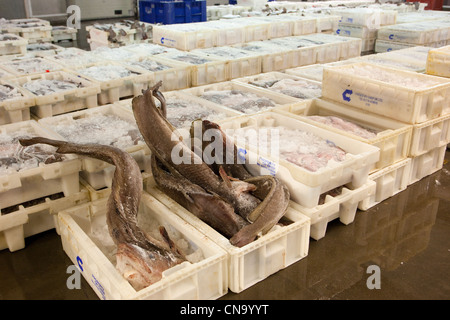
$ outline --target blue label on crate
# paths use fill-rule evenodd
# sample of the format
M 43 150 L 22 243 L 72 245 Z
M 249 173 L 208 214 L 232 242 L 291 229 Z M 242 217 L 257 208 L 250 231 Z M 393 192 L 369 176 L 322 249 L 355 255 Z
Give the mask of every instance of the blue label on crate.
M 82 260 L 78 255 L 77 258 L 76 258 L 78 266 L 82 273 L 84 271 L 83 266 L 82 268 L 83 262 Z
M 352 95 L 353 91 L 349 89 L 345 90 L 342 94 L 343 100 L 349 102 L 351 101 L 350 95 Z
M 388 38 L 391 40 L 394 38 L 394 34 L 390 34 Z
M 161 44 L 163 44 L 167 46 L 175 46 L 176 41 L 175 40 L 164 37 L 163 36 L 160 40 Z
M 95 287 L 99 292 L 101 295 L 103 300 L 107 299 L 106 298 L 105 293 L 105 291 L 103 287 L 100 283 L 95 277 L 96 276 L 92 275 L 91 281 Z

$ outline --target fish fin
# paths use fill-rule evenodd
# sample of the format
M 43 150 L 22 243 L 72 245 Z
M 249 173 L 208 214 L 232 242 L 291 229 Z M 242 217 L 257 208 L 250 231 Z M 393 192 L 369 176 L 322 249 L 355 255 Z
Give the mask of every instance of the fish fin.
M 185 255 L 178 247 L 173 241 L 170 237 L 165 227 L 164 226 L 160 226 L 159 229 L 159 231 L 164 240 L 166 241 L 172 251 L 178 254 L 184 259 L 186 260 Z
M 219 166 L 219 173 L 221 177 L 228 187 L 230 190 L 232 187 L 231 182 L 227 174 L 223 168 L 223 166 Z

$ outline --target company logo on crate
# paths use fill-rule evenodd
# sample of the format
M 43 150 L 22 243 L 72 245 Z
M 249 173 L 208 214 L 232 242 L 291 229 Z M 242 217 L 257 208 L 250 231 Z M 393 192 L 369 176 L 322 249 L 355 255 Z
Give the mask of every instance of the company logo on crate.
M 160 41 L 161 43 L 162 44 L 170 46 L 174 46 L 176 45 L 176 41 L 172 39 L 164 38 L 166 37 L 161 37 Z
M 391 40 L 394 38 L 394 34 L 390 34 L 388 38 Z
M 348 89 L 344 91 L 342 95 L 343 96 L 343 100 L 346 101 L 350 102 L 351 100 L 350 95 L 352 95 L 353 91 L 349 89 Z
M 78 266 L 82 273 L 84 271 L 83 266 L 82 268 L 83 262 L 82 260 L 78 255 L 77 258 L 76 258 Z

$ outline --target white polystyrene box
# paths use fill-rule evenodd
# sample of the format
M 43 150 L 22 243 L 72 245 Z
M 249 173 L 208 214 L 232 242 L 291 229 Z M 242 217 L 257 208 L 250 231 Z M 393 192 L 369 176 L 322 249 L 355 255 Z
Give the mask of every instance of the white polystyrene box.
M 172 212 L 165 206 L 148 193 L 143 192 L 138 215 L 147 215 L 166 227 L 173 229 L 194 248 L 200 248 L 204 256 L 199 262 L 191 263 L 186 261 L 163 272 L 163 276 L 161 280 L 137 292 L 117 270 L 111 260 L 105 253 L 105 248 L 100 241 L 94 242 L 90 231 L 95 225 L 102 224 L 106 225 L 106 212 L 107 198 L 105 198 L 66 210 L 59 213 L 59 226 L 63 249 L 76 266 L 79 266 L 79 271 L 91 286 L 100 299 L 109 300 L 175 300 L 179 299 L 200 300 L 217 299 L 227 293 L 228 274 L 227 269 L 227 253 L 217 245 L 188 223 Z

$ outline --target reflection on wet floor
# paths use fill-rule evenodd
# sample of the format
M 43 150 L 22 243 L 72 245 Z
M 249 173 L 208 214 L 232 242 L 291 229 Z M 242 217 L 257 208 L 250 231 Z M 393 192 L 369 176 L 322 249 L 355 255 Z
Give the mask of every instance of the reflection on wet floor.
M 285 299 L 450 299 L 450 276 L 448 272 L 450 265 L 449 246 L 450 222 L 450 152 L 447 151 L 445 164 L 443 169 L 409 186 L 403 191 L 364 212 L 358 211 L 353 223 L 344 226 L 338 219 L 328 223 L 325 237 L 317 241 L 311 239 L 308 256 L 238 294 L 230 292 L 220 299 L 225 300 L 258 299 L 272 300 Z M 12 253 L 7 250 L 0 250 L 0 299 L 99 299 L 87 282 L 82 278 L 81 289 L 68 290 L 66 284 L 68 275 L 65 271 L 72 263 L 63 251 L 60 239 L 54 229 L 26 239 L 26 248 Z M 371 273 L 371 266 L 378 266 L 380 275 L 380 289 L 369 289 L 367 283 Z

